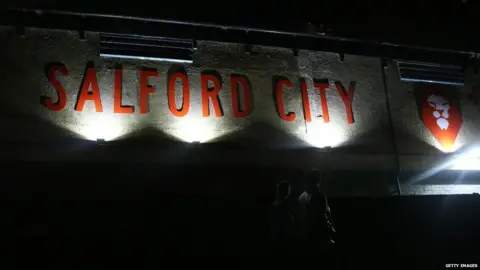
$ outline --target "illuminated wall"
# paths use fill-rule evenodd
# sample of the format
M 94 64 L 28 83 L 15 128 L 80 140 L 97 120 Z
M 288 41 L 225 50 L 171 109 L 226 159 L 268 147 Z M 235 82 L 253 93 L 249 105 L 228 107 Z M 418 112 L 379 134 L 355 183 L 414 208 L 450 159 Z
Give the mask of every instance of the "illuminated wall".
M 466 70 L 466 82 L 464 87 L 444 87 L 457 96 L 461 115 L 461 127 L 451 148 L 440 144 L 438 140 L 422 121 L 416 98 L 416 91 L 422 91 L 418 84 L 401 82 L 397 71 L 396 64 L 392 62 L 386 67 L 385 72 L 387 87 L 390 96 L 393 119 L 401 169 L 407 172 L 401 177 L 404 194 L 420 195 L 425 194 L 468 194 L 480 192 L 479 174 L 474 171 L 480 170 L 480 155 L 471 153 L 478 152 L 480 125 L 480 113 L 479 106 L 474 102 L 472 88 L 477 80 L 471 69 Z
M 239 52 L 237 45 L 201 42 L 194 56 L 194 65 L 185 65 L 191 89 L 190 110 L 185 117 L 176 117 L 169 111 L 167 95 L 167 76 L 173 65 L 169 63 L 127 61 L 123 62 L 99 59 L 97 50 L 98 36 L 94 34 L 88 35 L 85 41 L 77 40 L 76 33 L 46 31 L 30 29 L 23 39 L 10 29 L 3 32 L 7 42 L 3 44 L 8 70 L 14 74 L 2 82 L 4 89 L 10 89 L 5 110 L 33 115 L 73 132 L 73 136 L 94 140 L 98 138 L 109 140 L 120 138 L 146 127 L 153 127 L 183 141 L 209 141 L 221 139 L 225 135 L 256 124 L 255 132 L 243 132 L 242 139 L 262 143 L 273 140 L 271 132 L 277 129 L 307 145 L 320 146 L 361 146 L 374 151 L 390 150 L 388 133 L 377 132 L 364 136 L 375 129 L 382 130 L 387 118 L 385 109 L 379 59 L 348 55 L 343 63 L 336 54 L 301 52 L 299 57 L 294 57 L 291 51 L 272 48 L 256 48 L 259 54 L 249 55 Z M 222 88 L 219 95 L 224 113 L 224 117 L 201 117 L 200 73 L 215 70 L 222 78 Z M 330 122 L 326 126 L 323 122 L 319 91 L 313 87 L 313 79 L 330 79 L 332 83 L 338 81 L 347 86 L 352 82 L 356 83 L 352 106 L 355 121 L 352 125 L 347 123 L 345 106 L 336 90 L 326 90 Z M 246 75 L 251 82 L 253 94 L 253 112 L 248 118 L 232 118 L 230 79 L 231 74 Z M 97 73 L 103 112 L 97 113 L 93 102 L 87 102 L 82 112 L 73 111 L 86 66 L 89 61 L 94 63 Z M 47 79 L 45 70 L 47 63 L 64 63 L 69 75 L 63 75 L 57 72 L 56 76 L 67 92 L 67 108 L 60 112 L 54 112 L 39 104 L 40 96 L 56 97 L 55 90 Z M 156 90 L 149 98 L 149 106 L 147 115 L 139 114 L 139 72 L 144 67 L 157 69 L 159 76 L 148 81 Z M 290 123 L 282 120 L 276 112 L 275 100 L 272 96 L 274 86 L 272 80 L 276 77 L 285 77 L 292 82 L 293 88 L 285 88 L 283 93 L 286 112 L 296 112 L 296 119 Z M 113 114 L 114 73 L 116 64 L 123 64 L 123 104 L 136 106 L 134 114 Z M 51 134 L 49 129 L 36 134 L 36 126 L 29 130 L 24 126 L 18 127 L 12 126 L 9 130 L 16 131 L 15 140 L 36 141 L 55 140 L 58 134 Z M 306 78 L 312 118 L 310 123 L 305 124 L 300 89 L 300 77 Z M 181 89 L 181 84 L 177 80 L 177 94 Z M 176 104 L 181 104 L 182 100 L 178 95 Z M 363 137 L 357 143 L 354 138 Z M 368 111 L 360 112 L 368 107 Z
M 308 169 L 314 168 L 350 171 L 370 171 L 391 172 L 397 169 L 388 119 L 381 62 L 378 58 L 348 55 L 342 60 L 334 53 L 300 51 L 296 58 L 291 50 L 254 46 L 252 54 L 245 54 L 239 45 L 200 41 L 193 57 L 194 63 L 183 65 L 188 77 L 190 92 L 190 109 L 184 117 L 175 116 L 169 109 L 167 91 L 168 75 L 181 67 L 177 64 L 130 60 L 106 60 L 99 57 L 99 34 L 87 32 L 85 40 L 80 40 L 76 32 L 27 29 L 25 37 L 20 37 L 13 28 L 0 28 L 2 60 L 1 65 L 4 76 L 0 84 L 3 93 L 0 118 L 4 125 L 0 138 L 11 149 L 2 152 L 1 158 L 54 160 L 62 158 L 49 153 L 41 145 L 72 137 L 87 140 L 120 140 L 145 134 L 186 142 L 238 142 L 260 150 L 266 146 L 277 149 L 277 152 L 260 151 L 249 153 L 225 153 L 216 161 L 222 163 L 255 162 L 271 165 L 286 165 Z M 407 169 L 426 169 L 442 161 L 442 157 L 433 159 L 422 155 L 437 155 L 442 153 L 418 117 L 409 84 L 401 83 L 392 63 L 386 74 L 401 165 Z M 247 118 L 234 117 L 232 112 L 231 75 L 245 75 L 250 82 L 252 93 L 252 112 Z M 201 74 L 216 72 L 221 78 L 220 102 L 224 116 L 216 117 L 210 101 L 210 117 L 202 117 Z M 86 101 L 82 112 L 74 110 L 88 63 L 93 63 L 101 97 L 102 112 L 96 112 L 93 101 Z M 55 77 L 66 91 L 67 103 L 63 111 L 52 111 L 41 104 L 42 95 L 55 99 L 57 93 L 48 78 L 49 67 L 64 64 L 68 74 L 55 73 Z M 472 143 L 478 133 L 478 109 L 469 104 L 462 104 L 464 122 L 457 141 L 458 147 Z M 146 68 L 156 70 L 158 77 L 149 77 L 148 82 L 155 90 L 148 97 L 147 113 L 140 112 L 140 72 Z M 115 69 L 122 65 L 122 104 L 136 107 L 132 114 L 114 114 Z M 283 87 L 283 100 L 286 113 L 294 112 L 297 118 L 287 122 L 278 115 L 274 89 L 278 78 L 288 79 L 293 87 Z M 372 173 L 373 185 L 381 186 L 376 195 L 391 194 L 395 188 L 394 177 L 381 177 Z M 352 82 L 354 91 L 351 107 L 353 117 L 349 123 L 347 106 L 336 86 L 343 86 L 346 95 Z M 305 119 L 300 78 L 304 78 L 311 114 L 309 123 Z M 329 122 L 325 123 L 326 116 L 320 93 L 319 82 L 326 82 L 330 86 L 325 90 Z M 333 184 L 336 177 L 334 173 L 330 180 L 338 191 L 352 183 L 338 181 Z M 176 81 L 176 104 L 182 104 L 181 83 Z M 365 185 L 361 194 L 367 194 L 370 189 Z

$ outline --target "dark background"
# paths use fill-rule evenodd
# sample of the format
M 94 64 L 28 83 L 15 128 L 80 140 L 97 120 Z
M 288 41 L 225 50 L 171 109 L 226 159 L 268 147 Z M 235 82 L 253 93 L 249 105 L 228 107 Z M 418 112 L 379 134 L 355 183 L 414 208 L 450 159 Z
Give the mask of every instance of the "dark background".
M 154 164 L 12 162 L 2 164 L 1 198 L 2 230 L 1 238 L 4 250 L 26 253 L 75 254 L 85 258 L 103 257 L 107 252 L 119 256 L 187 254 L 200 255 L 271 255 L 267 238 L 266 215 L 275 194 L 275 183 L 281 180 L 288 180 L 294 183 L 293 199 L 301 192 L 303 171 L 292 168 L 213 167 L 184 166 L 178 167 Z M 321 1 L 267 2 L 254 1 L 230 2 L 169 2 L 157 1 L 103 3 L 52 1 L 3 1 L 3 7 L 25 7 L 125 14 L 281 29 L 296 31 L 308 22 L 326 25 L 334 36 L 354 37 L 407 44 L 469 50 L 478 48 L 478 1 L 469 1 L 465 4 L 460 1 L 340 1 Z M 427 262 L 432 261 L 440 268 L 444 268 L 444 263 L 478 263 L 480 221 L 478 214 L 480 199 L 478 195 L 446 196 L 430 196 L 375 198 L 337 198 L 330 201 L 338 231 L 338 248 L 344 256 L 362 255 L 364 259 L 377 263 L 384 258 L 398 263 L 398 258 L 413 256 Z
M 376 0 L 354 1 L 350 0 L 320 1 L 303 0 L 295 1 L 259 1 L 247 0 L 238 2 L 224 1 L 143 1 L 138 3 L 126 2 L 72 1 L 44 0 L 24 0 L 18 1 L 9 0 L 1 2 L 3 7 L 14 7 L 48 9 L 101 13 L 106 13 L 203 22 L 297 31 L 304 28 L 305 23 L 310 22 L 318 25 L 323 24 L 332 35 L 342 37 L 352 37 L 379 41 L 422 46 L 468 50 L 479 49 L 478 36 L 480 2 L 469 0 L 465 2 L 458 0 L 392 0 L 388 1 Z
M 267 215 L 269 207 L 275 196 L 275 184 L 282 180 L 288 180 L 293 184 L 292 198 L 297 199 L 303 188 L 303 171 L 296 169 L 267 167 L 163 166 L 156 164 L 95 163 L 23 163 L 4 164 L 2 171 L 11 173 L 1 181 L 2 244 L 10 251 L 59 254 L 89 258 L 102 257 L 109 253 L 118 256 L 143 256 L 147 254 L 160 257 L 170 255 L 205 255 L 216 256 L 273 255 L 267 237 Z M 337 249 L 344 258 L 361 254 L 364 260 L 377 263 L 381 260 L 394 261 L 400 258 L 414 258 L 443 267 L 444 263 L 478 263 L 480 233 L 476 232 L 479 227 L 478 208 L 480 204 L 480 196 L 476 195 L 448 196 L 421 196 L 378 198 L 332 198 L 330 202 L 338 232 Z

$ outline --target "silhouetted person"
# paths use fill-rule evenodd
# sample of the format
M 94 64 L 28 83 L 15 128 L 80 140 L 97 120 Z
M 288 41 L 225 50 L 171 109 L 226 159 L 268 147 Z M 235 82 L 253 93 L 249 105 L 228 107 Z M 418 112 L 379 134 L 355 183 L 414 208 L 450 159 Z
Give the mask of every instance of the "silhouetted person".
M 294 238 L 294 220 L 292 212 L 289 204 L 290 190 L 291 188 L 289 182 L 283 181 L 277 185 L 277 196 L 271 207 L 270 218 L 270 235 L 273 242 L 276 253 L 287 253 L 291 246 L 292 242 Z
M 332 235 L 334 231 L 331 221 L 330 209 L 325 192 L 320 188 L 321 174 L 318 170 L 313 170 L 307 174 L 307 186 L 304 192 L 300 196 L 298 200 L 299 204 L 299 220 L 300 224 L 299 229 L 302 242 L 306 243 L 310 252 L 318 252 L 327 251 L 330 245 L 333 244 Z

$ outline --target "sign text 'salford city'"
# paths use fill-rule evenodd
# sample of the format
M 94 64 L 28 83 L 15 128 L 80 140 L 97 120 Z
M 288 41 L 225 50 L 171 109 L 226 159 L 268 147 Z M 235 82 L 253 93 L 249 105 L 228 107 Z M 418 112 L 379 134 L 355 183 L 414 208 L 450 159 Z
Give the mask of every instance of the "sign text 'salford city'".
M 451 95 L 441 87 L 433 85 L 426 88 L 422 87 L 416 93 L 420 118 L 431 133 L 444 148 L 452 148 L 462 126 L 462 122 L 459 105 Z M 167 92 L 168 106 L 172 115 L 180 118 L 186 116 L 191 108 L 191 92 L 189 78 L 185 71 L 178 71 L 167 76 Z M 202 72 L 200 76 L 201 105 L 202 117 L 224 117 L 223 107 L 219 98 L 223 90 L 222 83 L 223 79 L 219 74 L 208 72 Z M 330 117 L 326 90 L 334 88 L 343 103 L 346 115 L 346 121 L 349 125 L 354 123 L 352 104 L 355 91 L 355 82 L 351 82 L 347 87 L 337 81 L 331 85 L 327 77 L 321 80 L 314 80 L 314 87 L 319 96 L 323 121 L 326 123 L 330 122 Z M 237 118 L 246 118 L 252 113 L 252 86 L 246 75 L 231 74 L 228 79 L 230 83 L 232 117 Z M 97 76 L 97 72 L 91 61 L 87 66 L 75 104 L 74 110 L 81 113 L 88 102 L 92 102 L 97 113 L 104 112 Z M 64 64 L 58 63 L 47 67 L 47 75 L 48 79 L 57 93 L 57 97 L 42 97 L 41 102 L 47 108 L 53 111 L 61 111 L 66 108 L 67 100 L 67 92 L 58 79 L 59 74 L 68 77 L 68 69 Z M 284 99 L 284 91 L 295 91 L 292 81 L 284 77 L 274 77 L 272 88 L 274 102 L 277 115 L 286 122 L 291 122 L 295 120 L 298 112 L 288 111 Z M 149 84 L 149 79 L 161 76 L 156 69 L 141 69 L 139 73 L 139 114 L 147 114 L 149 110 L 149 97 L 156 92 L 155 87 Z M 113 106 L 113 114 L 132 114 L 137 109 L 132 105 L 122 104 L 122 88 L 123 78 L 122 67 L 117 67 L 114 73 Z M 305 122 L 312 122 L 312 113 L 306 81 L 300 77 L 300 88 L 298 92 L 301 97 Z M 176 91 L 181 90 L 181 104 L 178 105 Z M 181 89 L 176 89 L 177 81 L 181 81 Z
M 189 78 L 185 72 L 175 72 L 169 76 L 167 94 L 169 110 L 175 117 L 183 117 L 187 115 L 190 109 L 190 89 Z M 220 117 L 224 116 L 219 98 L 222 88 L 222 80 L 219 76 L 208 73 L 202 73 L 200 77 L 202 108 L 202 116 L 207 117 L 211 116 Z M 248 117 L 252 112 L 251 98 L 253 93 L 248 77 L 241 75 L 233 75 L 229 77 L 230 82 L 232 115 L 236 118 Z M 82 112 L 87 102 L 93 102 L 96 112 L 103 112 L 102 103 L 96 70 L 92 64 L 86 69 L 75 105 L 75 111 Z M 41 103 L 47 108 L 53 111 L 60 111 L 65 110 L 68 98 L 64 88 L 57 78 L 58 74 L 68 77 L 68 68 L 62 64 L 56 64 L 48 67 L 47 72 L 48 79 L 56 91 L 58 97 L 42 97 Z M 289 112 L 285 110 L 283 91 L 293 91 L 293 84 L 289 79 L 281 77 L 275 80 L 272 90 L 278 116 L 287 122 L 294 121 L 297 117 L 296 112 Z M 141 69 L 140 73 L 139 86 L 139 114 L 148 114 L 149 96 L 155 92 L 155 88 L 148 83 L 149 78 L 158 77 L 159 73 L 155 70 Z M 135 110 L 135 106 L 122 104 L 122 68 L 116 68 L 114 78 L 114 92 L 113 96 L 114 106 L 113 113 L 120 114 L 132 114 Z M 354 120 L 352 108 L 353 97 L 356 85 L 352 82 L 347 88 L 339 82 L 335 82 L 335 88 L 345 107 L 347 124 L 353 124 Z M 322 80 L 315 80 L 314 85 L 320 97 L 323 120 L 327 123 L 330 121 L 326 90 L 332 88 L 327 78 Z M 300 83 L 300 93 L 302 98 L 304 118 L 308 122 L 312 121 L 311 111 L 306 82 L 301 78 Z M 177 90 L 175 86 L 177 81 L 182 81 L 182 104 L 177 104 L 175 95 Z M 213 112 L 210 111 L 210 103 L 212 104 Z

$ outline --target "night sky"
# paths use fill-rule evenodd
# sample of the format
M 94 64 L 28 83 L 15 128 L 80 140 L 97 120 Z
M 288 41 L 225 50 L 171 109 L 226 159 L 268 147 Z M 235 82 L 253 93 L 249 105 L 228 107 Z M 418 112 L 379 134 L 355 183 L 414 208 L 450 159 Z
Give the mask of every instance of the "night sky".
M 380 41 L 435 47 L 446 47 L 467 50 L 473 50 L 480 47 L 476 38 L 480 22 L 478 14 L 480 10 L 480 1 L 444 0 L 417 1 L 413 0 L 397 0 L 383 1 L 379 0 L 355 1 L 351 0 L 313 1 L 304 0 L 292 1 L 259 1 L 247 0 L 239 2 L 211 1 L 141 1 L 136 5 L 130 2 L 114 2 L 115 5 L 89 0 L 81 2 L 50 0 L 7 0 L 1 4 L 6 7 L 20 7 L 54 9 L 135 15 L 172 19 L 217 23 L 222 24 L 272 28 L 286 30 L 298 29 L 308 22 L 325 25 L 334 36 L 365 38 Z

